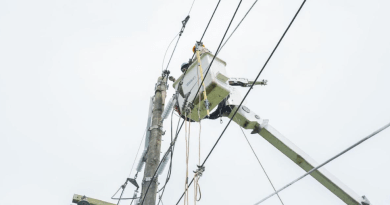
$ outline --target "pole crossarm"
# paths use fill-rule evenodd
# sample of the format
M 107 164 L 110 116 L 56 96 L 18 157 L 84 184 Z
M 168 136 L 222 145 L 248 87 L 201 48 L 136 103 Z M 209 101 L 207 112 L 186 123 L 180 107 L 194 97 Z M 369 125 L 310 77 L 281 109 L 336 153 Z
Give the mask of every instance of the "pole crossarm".
M 74 194 L 73 196 L 72 203 L 76 203 L 76 204 L 83 200 L 89 201 L 87 202 L 91 205 L 117 205 L 112 203 L 107 202 L 92 198 L 87 197 L 83 198 L 85 197 L 82 195 Z

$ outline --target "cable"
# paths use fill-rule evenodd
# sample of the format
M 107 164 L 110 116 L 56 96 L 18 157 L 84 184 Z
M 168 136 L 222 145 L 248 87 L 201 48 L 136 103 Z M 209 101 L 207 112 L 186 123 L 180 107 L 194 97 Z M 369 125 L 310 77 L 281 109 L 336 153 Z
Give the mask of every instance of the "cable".
M 233 21 L 238 10 L 242 2 L 242 0 L 240 0 L 240 1 L 230 22 L 227 28 L 219 45 L 214 56 L 207 69 L 206 74 L 205 74 L 203 79 L 199 86 L 197 91 L 195 95 L 196 96 L 198 95 L 199 91 L 202 86 L 201 86 L 206 78 L 211 66 L 212 66 L 213 63 L 215 59 L 219 52 L 218 52 L 228 31 L 231 25 L 232 21 Z M 192 102 L 193 104 L 194 102 L 196 98 L 197 97 L 195 97 Z
M 245 138 L 248 143 L 248 144 L 250 147 L 258 162 L 266 176 L 272 187 L 275 192 L 276 192 L 276 190 L 274 186 L 265 169 L 261 163 L 251 144 L 243 130 L 241 126 L 240 128 Z M 277 195 L 281 203 L 281 204 L 285 205 L 284 204 L 282 200 L 279 195 L 278 193 Z
M 320 165 L 312 169 L 303 175 L 299 177 L 295 180 L 286 185 L 277 191 L 258 202 L 254 204 L 257 205 L 263 202 L 269 198 L 283 190 L 293 184 L 300 180 L 306 176 L 317 170 L 323 166 L 337 158 L 363 142 L 369 139 L 377 134 L 390 126 L 390 123 L 389 123 L 377 130 L 371 134 L 357 142 L 351 146 L 341 152 L 323 163 Z
M 166 157 L 168 153 L 175 144 L 178 137 L 179 132 L 180 133 L 181 129 L 182 128 L 185 121 L 183 121 L 179 129 L 179 131 L 176 135 L 174 140 L 171 144 L 167 151 L 165 153 L 163 157 L 155 171 L 152 178 L 151 177 L 151 181 L 152 183 L 154 179 L 158 170 L 158 168 L 159 168 Z M 143 205 L 144 200 L 147 194 L 151 184 L 150 182 L 145 192 L 144 196 L 140 205 Z
M 193 7 L 195 0 L 193 0 L 192 4 L 188 13 L 188 15 L 189 15 Z
M 125 186 L 124 188 L 123 185 L 115 192 L 115 193 L 111 198 L 111 199 L 118 200 L 118 204 L 120 200 L 126 200 L 133 199 L 134 201 L 134 198 L 122 198 L 122 195 L 124 191 Z M 146 129 L 147 130 L 146 128 L 142 138 L 138 148 L 137 153 L 134 159 L 131 169 L 130 173 L 128 178 L 130 178 L 135 162 L 139 153 L 140 148 L 145 137 L 146 133 Z M 120 189 L 123 189 L 121 194 L 119 198 L 114 198 L 114 196 L 118 193 Z M 127 184 L 127 180 L 126 178 L 126 183 L 124 184 Z
M 210 24 L 217 9 L 219 5 L 221 0 L 219 0 L 214 10 L 212 15 L 209 20 L 209 21 L 204 31 L 200 40 L 201 42 L 206 32 L 207 31 Z
M 178 34 L 179 36 L 176 43 L 171 55 L 168 63 L 165 70 L 167 71 L 172 58 L 177 46 L 179 41 L 181 37 L 183 32 L 184 32 L 185 27 L 190 18 L 190 17 L 188 14 L 187 16 L 182 22 L 182 27 L 179 33 Z M 169 47 L 170 46 L 168 46 L 167 51 Z M 165 60 L 165 56 L 164 54 L 164 58 Z M 169 44 L 170 45 L 172 42 Z
M 131 169 L 129 176 L 130 178 L 134 165 L 139 153 L 140 148 L 142 144 L 144 137 L 145 139 L 146 132 L 146 128 L 142 138 L 138 148 L 137 153 L 134 159 Z
M 169 44 L 164 55 L 162 65 L 162 72 L 164 68 L 164 63 L 167 52 L 169 48 L 172 43 L 180 33 L 180 32 L 175 35 L 175 36 Z
M 219 5 L 221 0 L 219 0 L 213 12 L 212 16 L 211 16 L 207 25 L 204 31 L 200 40 L 200 42 L 201 42 L 206 32 L 207 31 L 210 24 L 217 9 Z M 191 58 L 192 59 L 194 58 L 195 54 L 195 52 Z
M 164 185 L 158 192 L 160 192 L 162 190 L 159 201 L 157 205 L 159 205 L 161 200 L 161 204 L 162 202 L 162 198 L 165 192 L 165 189 L 168 182 L 171 176 L 172 172 L 172 165 L 173 157 L 174 147 L 172 147 L 171 156 L 170 166 L 168 172 L 165 184 Z M 174 111 L 172 109 L 171 122 L 171 144 L 173 140 L 173 119 L 173 115 Z M 180 121 L 181 118 L 179 117 L 178 123 L 177 126 L 175 133 L 177 134 L 178 130 L 178 128 Z
M 204 166 L 204 165 L 208 159 L 218 143 L 225 132 L 227 128 L 230 124 L 232 120 L 235 116 L 237 112 L 248 95 L 257 81 L 259 77 L 268 63 L 271 58 L 283 39 L 285 35 L 291 26 L 306 1 L 307 0 L 304 0 L 300 7 L 293 18 L 281 37 L 273 50 L 268 58 L 260 71 L 253 82 L 251 86 L 235 111 L 227 124 L 219 137 L 216 142 L 213 146 L 209 153 L 203 162 L 202 166 Z M 184 194 L 183 192 L 183 194 L 178 201 L 177 204 L 179 203 Z M 190 186 L 194 178 L 191 181 Z
M 259 0 L 256 0 L 252 5 L 245 15 L 244 16 L 236 27 L 224 43 L 221 47 L 219 51 L 218 52 L 221 50 L 222 50 L 222 49 L 229 40 L 233 34 L 234 34 L 237 29 L 241 24 L 248 14 L 252 9 L 257 2 Z

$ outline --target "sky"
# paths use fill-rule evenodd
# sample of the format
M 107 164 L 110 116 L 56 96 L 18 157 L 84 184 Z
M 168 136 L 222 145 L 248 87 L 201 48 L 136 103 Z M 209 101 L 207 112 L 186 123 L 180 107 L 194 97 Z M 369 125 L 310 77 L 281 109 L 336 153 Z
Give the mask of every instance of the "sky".
M 154 95 L 154 86 L 161 73 L 164 54 L 171 40 L 180 30 L 182 21 L 188 14 L 193 0 L 146 1 L 112 0 L 1 0 L 0 5 L 0 142 L 0 204 L 14 205 L 27 204 L 36 205 L 49 204 L 70 205 L 74 193 L 114 203 L 110 198 L 129 175 L 135 158 L 145 130 L 150 96 Z M 390 2 L 382 0 L 363 1 L 359 0 L 328 0 L 324 1 L 307 1 L 301 12 L 260 77 L 269 81 L 268 85 L 254 88 L 246 100 L 246 105 L 319 163 L 323 162 L 384 125 L 390 122 L 390 71 L 389 8 Z M 206 169 L 200 181 L 202 200 L 196 204 L 253 204 L 269 195 L 273 190 L 238 126 L 232 123 L 205 165 Z M 260 0 L 217 57 L 225 60 L 229 77 L 255 78 L 301 3 L 297 0 Z M 390 129 L 387 129 L 325 166 L 327 170 L 359 195 L 364 195 L 375 205 L 390 205 L 390 148 Z M 181 74 L 179 67 L 191 57 L 193 44 L 199 40 L 218 0 L 196 0 L 191 11 L 189 20 L 169 67 L 171 74 L 177 78 Z M 292 162 L 259 135 L 251 135 L 249 130 L 245 132 L 276 188 L 280 188 L 305 172 Z M 285 204 L 322 205 L 345 204 L 310 176 L 279 193 Z M 185 149 L 184 132 L 181 132 L 176 145 L 171 179 L 163 197 L 163 204 L 175 204 L 184 190 L 185 170 Z M 225 0 L 220 5 L 203 40 L 206 47 L 215 53 L 239 1 Z M 222 124 L 217 120 L 203 120 L 201 130 L 201 161 L 206 156 L 229 120 L 225 117 Z M 191 137 L 189 170 L 195 170 L 198 159 L 199 123 L 191 123 Z M 254 1 L 244 0 L 232 24 L 234 28 Z M 170 138 L 170 120 L 165 120 L 164 125 L 166 133 L 163 137 L 162 152 L 166 151 Z M 281 205 L 277 197 L 271 197 L 264 205 Z M 134 188 L 129 185 L 123 196 L 132 197 Z M 166 102 L 175 92 L 170 84 Z M 163 184 L 166 174 L 166 170 L 158 180 Z M 193 204 L 193 190 L 190 189 L 190 204 Z M 173 125 L 177 123 L 178 117 L 173 116 Z M 238 88 L 243 94 L 247 88 Z M 140 185 L 142 172 L 137 178 Z M 131 203 L 123 200 L 122 205 Z

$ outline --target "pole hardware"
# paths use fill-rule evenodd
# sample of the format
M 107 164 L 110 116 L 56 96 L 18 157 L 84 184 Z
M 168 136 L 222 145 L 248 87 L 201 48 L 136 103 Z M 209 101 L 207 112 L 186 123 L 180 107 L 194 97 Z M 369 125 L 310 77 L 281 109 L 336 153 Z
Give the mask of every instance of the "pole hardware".
M 197 165 L 198 169 L 192 172 L 196 173 L 195 174 L 195 175 L 200 177 L 200 175 L 201 177 L 204 171 L 205 171 L 205 167 L 201 165 Z
M 153 177 L 145 177 L 143 181 L 143 185 L 145 182 L 149 182 L 152 181 L 152 178 Z M 154 178 L 153 180 L 155 183 L 157 182 L 157 178 Z
M 181 36 L 184 31 L 185 27 L 187 23 L 190 18 L 189 14 L 182 22 L 182 26 L 179 36 Z
M 78 205 L 89 205 L 91 204 L 87 201 L 87 197 L 84 195 L 81 199 L 77 204 Z

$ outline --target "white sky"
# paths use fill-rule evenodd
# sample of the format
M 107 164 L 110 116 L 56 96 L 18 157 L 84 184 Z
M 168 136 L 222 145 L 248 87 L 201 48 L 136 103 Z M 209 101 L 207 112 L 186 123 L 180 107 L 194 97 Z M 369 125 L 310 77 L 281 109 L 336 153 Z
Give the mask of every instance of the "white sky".
M 17 0 L 1 0 L 0 5 L 0 158 L 2 164 L 0 174 L 0 204 L 12 205 L 27 204 L 35 205 L 48 204 L 70 205 L 74 193 L 113 202 L 110 197 L 127 178 L 145 128 L 149 98 L 153 93 L 154 85 L 161 72 L 162 59 L 168 44 L 181 27 L 181 22 L 187 14 L 192 1 L 66 0 L 39 0 L 35 1 Z M 271 125 L 320 163 L 387 123 L 390 119 L 389 21 L 389 1 L 330 0 L 326 1 L 308 1 L 279 48 L 260 78 L 268 80 L 269 86 L 254 88 L 247 100 L 247 107 L 269 120 Z M 202 197 L 200 204 L 252 204 L 270 194 L 272 189 L 238 127 L 232 123 L 207 163 L 205 172 L 200 182 Z M 258 72 L 301 3 L 297 0 L 260 0 L 218 57 L 226 61 L 229 76 L 253 78 Z M 374 205 L 390 205 L 390 148 L 390 129 L 385 131 L 327 165 L 326 169 L 360 195 L 366 195 Z M 200 37 L 218 0 L 196 0 L 187 26 L 170 66 L 173 76 L 179 77 L 179 66 L 190 58 L 192 46 Z M 280 188 L 305 172 L 258 135 L 247 134 L 276 187 Z M 310 176 L 280 193 L 285 204 L 317 205 L 344 204 Z M 177 142 L 173 164 L 173 174 L 163 199 L 164 204 L 175 204 L 184 189 L 185 169 L 184 131 Z M 222 1 L 203 42 L 211 51 L 215 51 L 239 1 Z M 202 158 L 206 155 L 228 121 L 223 122 L 205 120 L 202 125 Z M 192 124 L 190 170 L 196 170 L 198 124 Z M 233 25 L 234 27 L 254 1 L 243 1 Z M 167 148 L 170 126 L 167 120 L 162 152 Z M 281 204 L 274 196 L 263 205 Z M 130 185 L 124 195 L 132 197 L 133 189 Z M 174 93 L 170 87 L 167 99 Z M 165 182 L 165 174 L 159 181 Z

